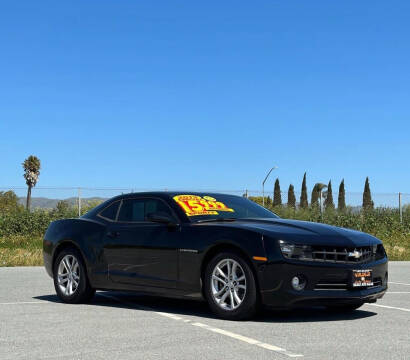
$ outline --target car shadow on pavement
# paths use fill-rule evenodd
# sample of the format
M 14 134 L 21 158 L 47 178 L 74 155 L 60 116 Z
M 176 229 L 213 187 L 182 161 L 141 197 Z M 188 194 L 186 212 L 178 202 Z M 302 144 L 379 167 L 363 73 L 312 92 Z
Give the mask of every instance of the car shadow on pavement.
M 159 297 L 129 293 L 109 291 L 97 292 L 92 301 L 87 306 L 95 306 L 125 308 L 145 311 L 169 313 L 175 315 L 195 316 L 203 318 L 218 319 L 210 310 L 205 301 L 200 301 Z M 359 310 L 343 313 L 335 313 L 327 311 L 322 308 L 304 308 L 289 310 L 276 311 L 263 308 L 258 313 L 253 319 L 249 320 L 253 322 L 276 323 L 324 322 L 327 321 L 344 321 L 361 319 L 378 315 L 374 312 L 365 310 Z M 35 299 L 57 303 L 62 303 L 60 299 L 55 295 L 34 296 Z

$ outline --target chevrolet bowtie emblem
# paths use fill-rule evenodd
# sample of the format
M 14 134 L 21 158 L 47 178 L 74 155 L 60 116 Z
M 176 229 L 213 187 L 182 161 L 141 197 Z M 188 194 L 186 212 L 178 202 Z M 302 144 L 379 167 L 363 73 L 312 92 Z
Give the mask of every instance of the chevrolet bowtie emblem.
M 350 252 L 348 254 L 349 257 L 353 257 L 357 259 L 359 259 L 362 255 L 363 254 L 359 251 L 355 250 L 356 251 Z

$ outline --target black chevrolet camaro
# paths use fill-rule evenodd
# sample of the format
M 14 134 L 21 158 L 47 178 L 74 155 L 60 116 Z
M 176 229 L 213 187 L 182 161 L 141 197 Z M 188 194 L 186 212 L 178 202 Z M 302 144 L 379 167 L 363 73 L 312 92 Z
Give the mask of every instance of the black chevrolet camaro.
M 96 207 L 80 218 L 54 221 L 49 227 L 43 241 L 44 264 L 49 275 L 53 278 L 56 291 L 61 300 L 68 303 L 88 302 L 97 290 L 126 290 L 167 296 L 206 299 L 211 309 L 219 316 L 226 319 L 242 319 L 251 317 L 260 304 L 278 309 L 306 306 L 322 306 L 339 311 L 350 311 L 381 298 L 387 290 L 388 272 L 388 260 L 381 241 L 368 234 L 323 224 L 283 219 L 246 198 L 231 195 L 185 192 L 146 192 L 117 196 Z

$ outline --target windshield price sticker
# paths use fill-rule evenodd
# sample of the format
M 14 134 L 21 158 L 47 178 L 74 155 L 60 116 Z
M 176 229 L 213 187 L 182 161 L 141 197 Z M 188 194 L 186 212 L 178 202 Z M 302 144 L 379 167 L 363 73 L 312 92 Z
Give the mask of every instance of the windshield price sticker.
M 179 204 L 186 214 L 188 216 L 214 215 L 218 215 L 218 212 L 234 212 L 234 210 L 228 207 L 223 203 L 210 196 L 203 196 L 203 197 L 195 195 L 178 195 L 172 198 Z

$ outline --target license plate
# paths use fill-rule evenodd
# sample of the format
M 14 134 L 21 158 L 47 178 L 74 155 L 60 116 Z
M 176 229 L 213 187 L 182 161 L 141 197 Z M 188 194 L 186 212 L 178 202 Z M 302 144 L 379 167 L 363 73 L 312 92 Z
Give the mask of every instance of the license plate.
M 367 269 L 365 270 L 353 270 L 352 273 L 352 286 L 355 287 L 366 287 L 373 286 L 372 270 L 371 269 Z

